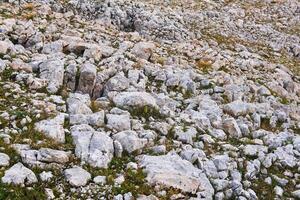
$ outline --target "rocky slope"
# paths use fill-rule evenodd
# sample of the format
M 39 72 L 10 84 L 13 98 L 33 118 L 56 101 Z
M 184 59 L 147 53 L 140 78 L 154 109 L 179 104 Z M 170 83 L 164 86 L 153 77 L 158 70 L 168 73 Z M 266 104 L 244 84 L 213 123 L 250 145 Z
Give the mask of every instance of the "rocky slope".
M 296 0 L 285 0 L 237 1 L 233 0 L 205 1 L 91 0 L 87 1 L 75 0 L 10 0 L 0 1 L 0 199 L 110 199 L 119 200 L 192 199 L 240 199 L 300 199 L 300 193 L 300 49 L 300 3 Z

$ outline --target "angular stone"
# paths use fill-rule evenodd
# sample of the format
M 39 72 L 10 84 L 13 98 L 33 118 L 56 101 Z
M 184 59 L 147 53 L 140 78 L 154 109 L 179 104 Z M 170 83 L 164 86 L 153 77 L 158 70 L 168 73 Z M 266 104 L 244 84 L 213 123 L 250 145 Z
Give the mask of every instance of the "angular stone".
M 85 128 L 82 130 L 79 129 L 75 130 L 73 129 L 71 132 L 75 146 L 75 155 L 80 158 L 81 158 L 81 160 L 86 162 L 90 164 L 90 165 L 94 167 L 98 167 L 107 168 L 109 163 L 113 157 L 114 153 L 114 149 L 113 140 L 108 136 L 105 133 L 88 130 Z
M 228 118 L 223 121 L 223 127 L 224 131 L 228 133 L 229 135 L 229 137 L 234 138 L 238 138 L 242 137 L 242 134 L 240 129 L 235 119 L 233 118 Z
M 70 97 L 67 99 L 68 110 L 69 114 L 92 114 L 92 110 L 90 108 L 91 102 L 90 98 L 88 94 L 72 93 L 68 96 Z
M 130 153 L 134 151 L 138 150 L 144 147 L 147 143 L 147 139 L 143 139 L 139 138 L 137 133 L 134 131 L 123 131 L 118 133 L 114 135 L 113 136 L 114 140 L 116 140 L 120 142 L 122 146 L 123 150 L 128 151 L 126 152 Z
M 53 119 L 49 119 L 43 120 L 39 122 L 35 123 L 35 130 L 40 132 L 44 134 L 46 136 L 53 139 L 58 142 L 63 143 L 65 142 L 65 134 L 63 124 L 64 126 L 65 114 L 60 113 L 62 114 L 59 114 L 55 117 Z
M 38 181 L 36 175 L 29 169 L 25 167 L 22 163 L 19 162 L 11 167 L 11 168 L 7 170 L 1 180 L 2 180 L 3 183 L 18 185 L 30 185 L 33 183 L 39 182 Z
M 140 42 L 136 44 L 131 51 L 131 53 L 135 55 L 135 56 L 143 59 L 148 60 L 152 54 L 156 46 L 155 45 L 155 44 L 148 42 Z
M 111 129 L 113 129 L 119 131 L 129 130 L 131 129 L 130 116 L 127 114 L 118 115 L 114 114 L 108 114 L 106 115 L 107 121 L 107 127 Z
M 64 72 L 64 61 L 60 59 L 49 59 L 49 60 L 42 62 L 39 67 L 40 67 L 40 78 L 48 80 L 48 82 L 47 91 L 50 93 L 56 93 L 60 89 L 63 84 Z
M 89 63 L 85 63 L 81 68 L 80 73 L 79 83 L 78 86 L 77 91 L 79 91 L 85 94 L 87 94 L 92 95 L 92 94 L 96 79 L 96 75 L 97 71 L 96 66 L 93 66 L 95 65 Z

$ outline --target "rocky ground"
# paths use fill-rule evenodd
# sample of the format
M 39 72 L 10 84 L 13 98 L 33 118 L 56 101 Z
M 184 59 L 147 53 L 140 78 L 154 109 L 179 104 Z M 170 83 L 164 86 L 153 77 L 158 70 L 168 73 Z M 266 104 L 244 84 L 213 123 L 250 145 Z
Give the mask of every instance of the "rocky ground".
M 184 199 L 237 199 L 241 200 L 272 199 L 300 199 L 300 4 L 299 0 L 223 0 L 217 1 L 205 0 L 165 1 L 159 0 L 33 0 L 1 0 L 0 6 L 0 199 L 26 199 L 30 200 L 51 199 L 175 200 Z

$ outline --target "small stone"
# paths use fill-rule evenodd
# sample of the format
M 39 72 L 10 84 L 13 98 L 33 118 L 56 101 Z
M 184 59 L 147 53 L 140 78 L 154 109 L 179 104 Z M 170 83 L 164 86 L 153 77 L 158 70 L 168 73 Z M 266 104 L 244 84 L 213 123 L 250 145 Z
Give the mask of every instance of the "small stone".
M 0 167 L 3 166 L 8 166 L 9 164 L 10 158 L 7 154 L 3 153 L 0 153 Z
M 105 185 L 106 183 L 106 177 L 104 176 L 97 176 L 95 177 L 94 177 L 93 181 L 97 184 L 101 185 Z
M 91 178 L 91 174 L 85 170 L 80 167 L 76 166 L 75 167 L 68 169 L 67 168 L 64 172 L 64 174 L 68 182 L 73 186 L 77 187 L 86 185 L 87 183 Z

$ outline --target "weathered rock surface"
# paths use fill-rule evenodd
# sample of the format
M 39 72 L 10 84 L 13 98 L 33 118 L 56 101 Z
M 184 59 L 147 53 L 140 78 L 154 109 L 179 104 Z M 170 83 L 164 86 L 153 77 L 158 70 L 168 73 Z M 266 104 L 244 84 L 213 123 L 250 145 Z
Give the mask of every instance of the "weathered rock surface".
M 73 186 L 77 187 L 86 185 L 87 183 L 91 178 L 91 174 L 86 171 L 80 167 L 76 166 L 75 167 L 67 169 L 64 172 L 65 177 L 68 182 Z
M 175 188 L 180 189 L 185 192 L 195 193 L 199 191 L 203 194 L 205 198 L 209 199 L 213 197 L 214 190 L 206 176 L 202 171 L 194 167 L 190 162 L 183 160 L 177 155 L 166 155 L 164 156 L 143 156 L 140 160 L 140 166 L 144 168 L 144 169 L 147 174 L 147 180 L 150 184 L 159 185 L 163 185 L 167 187 L 171 187 Z
M 37 178 L 33 172 L 29 169 L 25 167 L 22 163 L 18 163 L 14 165 L 11 168 L 6 171 L 5 172 L 4 176 L 1 178 L 2 182 L 7 184 L 22 185 L 30 185 L 34 183 L 38 182 Z
M 63 126 L 65 121 L 65 116 L 64 114 L 60 114 L 58 115 L 52 119 L 48 119 L 40 121 L 35 124 L 35 130 L 40 132 L 44 134 L 46 136 L 58 142 L 63 143 L 65 142 L 65 134 Z
M 113 140 L 108 136 L 105 133 L 101 132 L 94 131 L 92 128 L 87 126 L 88 127 L 73 127 L 73 130 L 71 132 L 75 146 L 75 155 L 81 159 L 81 160 L 86 162 L 90 164 L 90 165 L 94 167 L 98 167 L 107 168 L 109 163 L 113 157 L 114 153 L 114 151 Z

